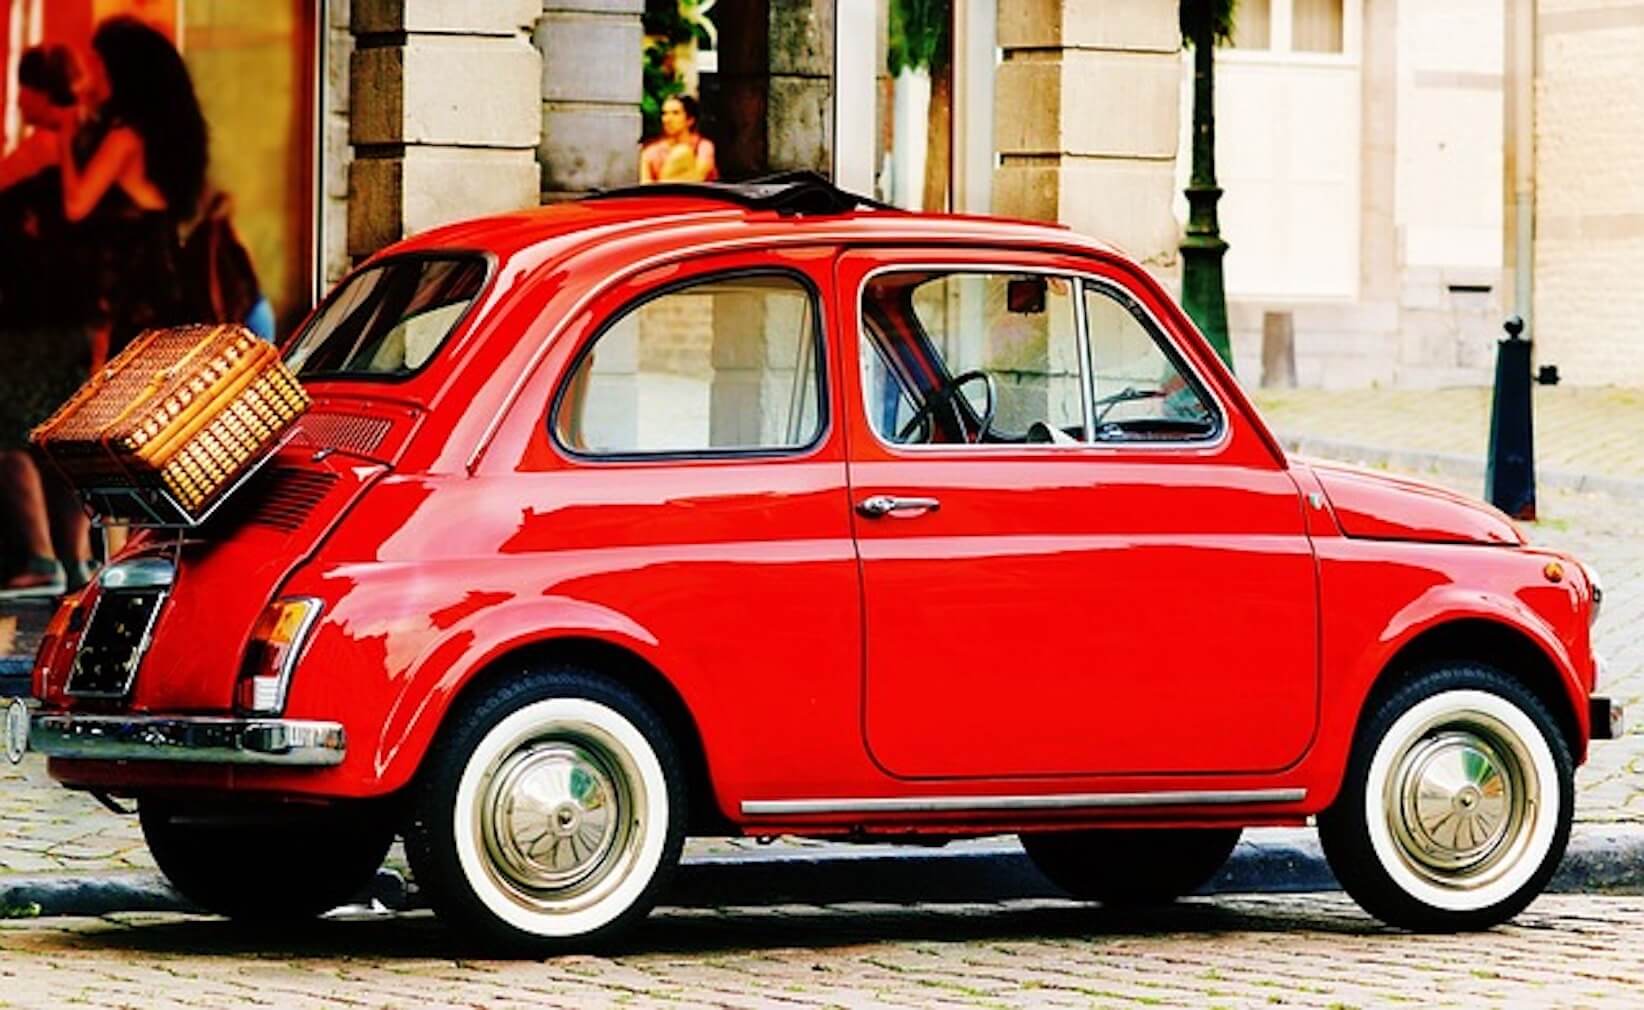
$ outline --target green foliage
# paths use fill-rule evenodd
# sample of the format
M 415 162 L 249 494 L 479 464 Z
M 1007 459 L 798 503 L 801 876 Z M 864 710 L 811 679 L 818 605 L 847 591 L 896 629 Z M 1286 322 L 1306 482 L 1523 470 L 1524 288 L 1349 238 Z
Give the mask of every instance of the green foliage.
M 1207 16 L 1211 19 L 1211 33 L 1217 44 L 1224 44 L 1231 41 L 1234 33 L 1237 0 L 1179 0 L 1179 25 L 1185 47 L 1192 48 L 1195 27 Z
M 891 76 L 899 75 L 904 69 L 926 69 L 935 74 L 943 72 L 949 60 L 950 0 L 889 0 L 889 14 L 887 64 Z
M 684 92 L 686 86 L 673 67 L 674 45 L 659 36 L 647 40 L 644 52 L 643 77 L 643 92 L 641 100 L 642 136 L 649 138 L 661 135 L 661 107 L 667 99 Z
M 708 41 L 699 7 L 699 0 L 647 0 L 642 20 L 644 33 L 648 36 L 659 36 L 672 45 L 694 40 L 701 44 Z

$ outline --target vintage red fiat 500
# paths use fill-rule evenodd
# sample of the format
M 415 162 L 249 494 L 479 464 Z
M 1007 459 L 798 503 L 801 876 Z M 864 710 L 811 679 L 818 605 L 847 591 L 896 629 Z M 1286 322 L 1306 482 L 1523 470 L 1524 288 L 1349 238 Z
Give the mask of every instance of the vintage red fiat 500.
M 179 890 L 205 907 L 240 917 L 312 915 L 357 890 L 401 834 L 416 880 L 441 915 L 537 947 L 612 936 L 647 913 L 690 834 L 904 837 L 1015 833 L 1047 876 L 1077 896 L 1122 903 L 1167 900 L 1207 881 L 1247 826 L 1317 823 L 1331 865 L 1351 895 L 1384 921 L 1423 930 L 1483 928 L 1516 914 L 1540 891 L 1562 855 L 1572 820 L 1572 770 L 1620 718 L 1596 688 L 1589 629 L 1601 599 L 1597 579 L 1575 559 L 1527 545 L 1512 523 L 1491 508 L 1417 483 L 1287 457 L 1196 330 L 1148 274 L 1114 251 L 1053 226 L 874 209 L 814 179 L 735 187 L 656 187 L 441 228 L 386 249 L 343 282 L 283 350 L 315 401 L 292 439 L 201 528 L 143 534 L 56 616 L 33 671 L 37 707 L 11 712 L 11 743 L 44 752 L 62 784 L 135 800 L 152 854 Z

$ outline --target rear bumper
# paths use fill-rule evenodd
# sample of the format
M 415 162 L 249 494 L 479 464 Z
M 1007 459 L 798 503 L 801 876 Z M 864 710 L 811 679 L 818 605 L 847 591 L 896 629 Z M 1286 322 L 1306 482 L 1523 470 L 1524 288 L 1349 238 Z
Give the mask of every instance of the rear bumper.
M 258 718 L 85 715 L 81 714 L 31 712 L 21 701 L 13 700 L 6 712 L 4 742 L 7 754 L 15 764 L 29 750 L 53 757 L 74 759 L 297 767 L 328 767 L 340 764 L 346 753 L 346 737 L 341 723 Z
M 1590 731 L 1592 740 L 1617 739 L 1625 734 L 1626 728 L 1624 708 L 1607 697 L 1593 696 L 1590 700 Z

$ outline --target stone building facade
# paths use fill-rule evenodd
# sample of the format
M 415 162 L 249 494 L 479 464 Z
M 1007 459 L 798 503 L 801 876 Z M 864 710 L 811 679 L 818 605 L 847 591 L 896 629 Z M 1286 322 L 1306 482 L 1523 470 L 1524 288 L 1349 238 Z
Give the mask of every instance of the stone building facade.
M 1644 132 L 1639 129 L 1644 106 L 1644 4 L 1633 0 L 1537 0 L 1535 107 L 1535 292 L 1533 324 L 1539 360 L 1558 364 L 1568 382 L 1644 386 L 1644 336 L 1640 336 L 1639 320 L 1644 318 L 1644 284 L 1639 283 L 1640 263 L 1644 263 Z

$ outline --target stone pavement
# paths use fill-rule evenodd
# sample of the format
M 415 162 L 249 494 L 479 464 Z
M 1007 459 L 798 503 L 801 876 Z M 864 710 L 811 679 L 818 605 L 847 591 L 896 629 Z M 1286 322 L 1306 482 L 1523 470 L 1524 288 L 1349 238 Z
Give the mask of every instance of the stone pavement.
M 152 914 L 0 922 L 0 1005 L 23 1008 L 191 1008 L 235 1006 L 416 1008 L 775 1007 L 1304 1007 L 1337 1010 L 1366 1007 L 1637 1007 L 1644 1003 L 1644 899 L 1547 896 L 1510 925 L 1481 935 L 1423 936 L 1385 931 L 1339 895 L 1194 899 L 1151 912 L 1118 911 L 1052 899 L 945 905 L 777 905 L 658 910 L 625 952 L 502 962 L 483 949 L 471 949 L 424 914 L 358 920 L 334 919 L 284 933 L 253 933 L 207 919 Z

